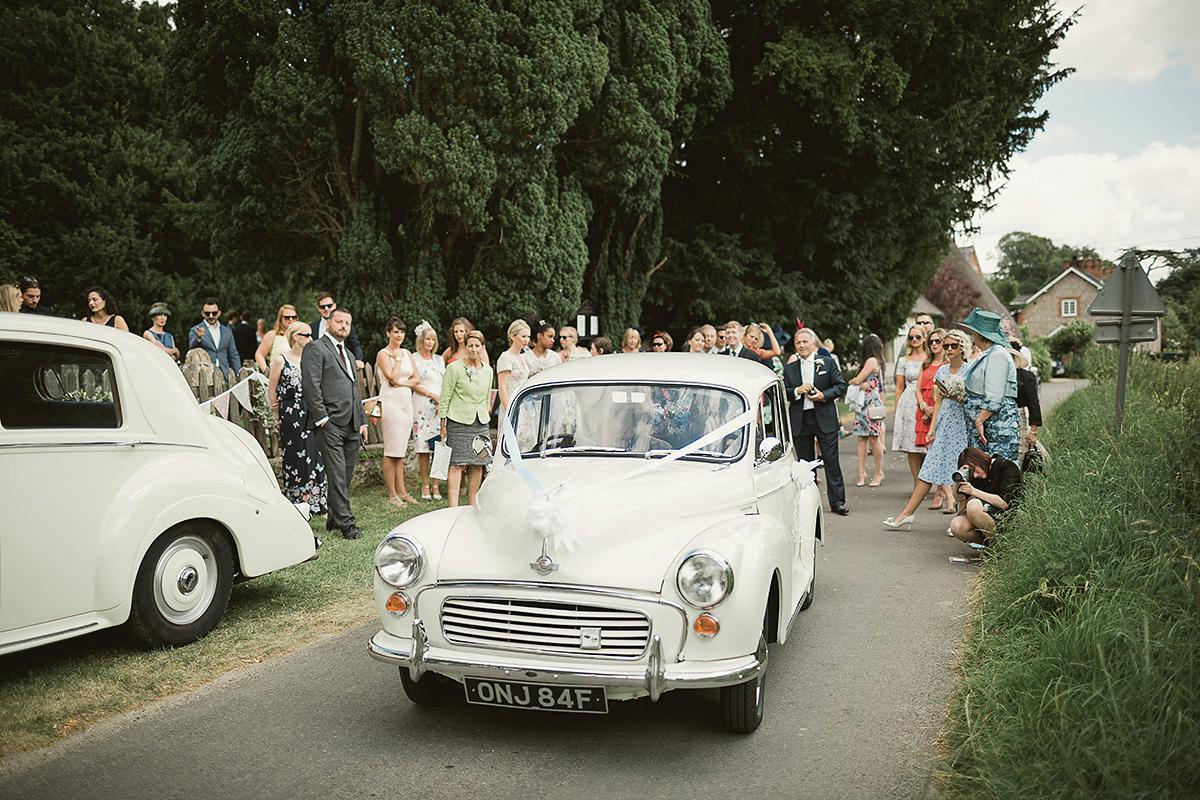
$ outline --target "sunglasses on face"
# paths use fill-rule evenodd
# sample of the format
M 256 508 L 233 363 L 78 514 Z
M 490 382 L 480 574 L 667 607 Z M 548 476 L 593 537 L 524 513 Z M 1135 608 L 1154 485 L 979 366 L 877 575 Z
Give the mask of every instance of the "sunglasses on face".
M 306 337 L 311 339 L 313 334 L 309 333 L 299 332 L 293 335 L 296 337 Z
M 907 341 L 920 341 L 924 338 L 920 336 L 909 336 Z
M 941 343 L 943 339 L 937 338 L 930 338 L 929 340 L 930 344 Z
M 325 303 L 323 304 L 319 304 L 319 309 L 324 310 L 332 309 L 335 304 L 333 303 Z
M 219 311 L 215 311 L 209 312 L 210 311 L 205 311 L 201 314 L 206 317 L 218 317 L 220 313 Z
M 284 320 L 294 320 L 298 317 L 297 316 L 293 314 L 294 315 L 282 315 L 281 319 Z
M 956 342 L 947 342 L 945 345 L 945 349 L 952 350 L 960 348 L 960 344 Z
M 660 346 L 665 347 L 665 342 L 661 341 L 653 341 L 652 346 L 658 347 Z

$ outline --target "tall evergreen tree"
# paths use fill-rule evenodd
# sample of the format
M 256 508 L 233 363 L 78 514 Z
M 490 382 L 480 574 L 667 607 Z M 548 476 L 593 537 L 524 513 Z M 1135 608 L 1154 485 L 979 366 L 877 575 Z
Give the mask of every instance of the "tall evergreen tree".
M 172 134 L 164 111 L 162 61 L 171 32 L 168 9 L 154 4 L 133 5 L 125 0 L 12 0 L 0 12 L 0 142 L 0 274 L 33 276 L 42 281 L 44 304 L 65 315 L 85 314 L 84 294 L 91 284 L 100 284 L 113 293 L 132 327 L 141 324 L 151 302 L 162 299 L 177 304 L 191 295 L 191 282 L 203 266 L 205 252 L 178 203 L 197 191 L 189 147 Z
M 713 122 L 684 143 L 664 192 L 666 253 L 673 256 L 655 276 L 645 300 L 655 324 L 682 326 L 702 307 L 708 319 L 752 313 L 772 319 L 798 314 L 821 330 L 856 336 L 866 331 L 892 331 L 900 324 L 945 252 L 952 227 L 965 224 L 985 202 L 1012 155 L 1026 146 L 1047 117 L 1034 111 L 1034 102 L 1066 72 L 1054 70 L 1048 59 L 1069 25 L 1048 0 L 936 0 L 929 2 L 882 0 L 773 0 L 765 3 L 713 0 L 713 15 L 730 51 L 733 97 Z

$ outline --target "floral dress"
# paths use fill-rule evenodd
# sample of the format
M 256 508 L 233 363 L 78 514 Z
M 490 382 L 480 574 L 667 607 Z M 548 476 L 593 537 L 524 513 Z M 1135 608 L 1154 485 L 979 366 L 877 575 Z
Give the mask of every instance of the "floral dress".
M 884 419 L 872 420 L 868 418 L 866 410 L 870 406 L 883 404 L 881 389 L 882 385 L 882 374 L 881 370 L 876 370 L 861 384 L 865 394 L 862 407 L 856 410 L 854 421 L 854 435 L 863 437 L 882 436 Z
M 892 450 L 897 452 L 920 453 L 926 452 L 926 448 L 917 444 L 916 438 L 917 390 L 923 367 L 922 361 L 901 357 L 896 364 L 896 375 L 904 378 L 904 390 L 896 400 Z
M 327 488 L 322 459 L 316 437 L 307 427 L 307 409 L 302 396 L 301 370 L 285 357 L 277 389 L 284 485 L 284 494 L 292 503 L 307 502 L 313 515 L 327 513 Z
M 427 395 L 420 395 L 413 393 L 413 409 L 417 432 L 416 453 L 431 453 L 433 448 L 428 442 L 440 436 L 440 420 L 437 413 L 437 402 Z M 418 370 L 421 377 L 419 387 L 432 394 L 440 396 L 446 367 L 441 354 L 432 353 L 430 359 L 426 360 L 419 354 L 414 354 Z
M 964 408 L 967 420 L 969 446 L 979 448 L 992 455 L 1016 462 L 1018 458 L 1020 431 L 1019 415 L 1016 404 L 1016 368 L 1006 349 L 994 344 L 963 371 L 967 392 Z M 982 410 L 993 411 L 992 416 L 984 422 L 985 445 L 975 429 L 975 421 Z
M 919 479 L 933 485 L 948 485 L 952 483 L 951 475 L 957 468 L 957 462 L 962 450 L 968 446 L 968 427 L 962 403 L 948 397 L 943 397 L 939 409 L 934 432 L 934 440 L 930 445 L 918 475 Z M 944 364 L 936 369 L 935 380 L 944 381 L 951 373 L 950 364 Z M 965 368 L 961 366 L 956 374 L 961 374 Z

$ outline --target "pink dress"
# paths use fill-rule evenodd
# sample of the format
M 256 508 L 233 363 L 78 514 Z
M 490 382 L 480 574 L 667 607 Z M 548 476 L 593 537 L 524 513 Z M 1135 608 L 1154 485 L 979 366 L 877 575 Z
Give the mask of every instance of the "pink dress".
M 382 407 L 382 416 L 380 422 L 384 447 L 384 455 L 388 457 L 401 458 L 405 457 L 409 442 L 413 434 L 413 396 L 411 388 L 406 386 L 398 387 L 389 386 L 381 371 L 378 376 L 380 388 L 379 394 Z M 400 349 L 394 359 L 395 370 L 398 380 L 407 380 L 413 376 L 412 362 L 408 350 Z

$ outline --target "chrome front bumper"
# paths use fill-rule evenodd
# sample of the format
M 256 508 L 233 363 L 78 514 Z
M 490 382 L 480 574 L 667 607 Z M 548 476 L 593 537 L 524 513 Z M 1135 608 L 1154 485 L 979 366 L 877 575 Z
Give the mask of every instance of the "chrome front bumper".
M 548 661 L 523 657 L 519 654 L 496 652 L 485 658 L 465 655 L 457 651 L 430 647 L 422 620 L 413 621 L 411 639 L 404 639 L 380 630 L 368 643 L 369 654 L 376 660 L 408 669 L 412 680 L 418 680 L 428 671 L 460 679 L 466 676 L 511 679 L 533 679 L 546 683 L 582 684 L 600 686 L 610 689 L 632 690 L 635 697 L 644 694 L 656 701 L 665 690 L 711 688 L 740 684 L 753 679 L 765 669 L 768 657 L 766 642 L 761 640 L 756 652 L 745 656 L 715 661 L 680 662 L 668 665 L 663 662 L 661 641 L 658 635 L 653 636 L 648 657 L 644 662 L 627 666 L 593 665 L 563 660 Z

